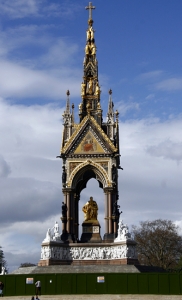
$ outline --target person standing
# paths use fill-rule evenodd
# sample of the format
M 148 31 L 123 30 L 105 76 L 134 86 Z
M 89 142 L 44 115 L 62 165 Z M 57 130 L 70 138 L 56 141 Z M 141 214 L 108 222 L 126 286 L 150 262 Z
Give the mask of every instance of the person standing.
M 3 293 L 4 283 L 0 281 L 0 297 L 3 297 Z
M 35 284 L 36 288 L 36 295 L 41 295 L 41 281 L 38 280 Z

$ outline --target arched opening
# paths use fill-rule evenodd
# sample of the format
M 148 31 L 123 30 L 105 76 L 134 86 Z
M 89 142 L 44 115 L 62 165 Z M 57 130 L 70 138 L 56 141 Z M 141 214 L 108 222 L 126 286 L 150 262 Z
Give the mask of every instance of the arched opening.
M 64 229 L 68 236 L 69 241 L 79 240 L 80 236 L 82 242 L 88 242 L 93 235 L 93 242 L 95 237 L 99 242 L 103 238 L 106 240 L 111 241 L 116 233 L 117 229 L 117 217 L 116 213 L 113 215 L 115 203 L 117 206 L 117 198 L 118 194 L 117 189 L 117 184 L 113 185 L 105 169 L 98 163 L 91 160 L 88 160 L 78 165 L 72 172 L 70 176 L 65 189 L 63 189 L 64 195 L 64 202 L 67 206 L 66 221 L 63 225 Z M 92 206 L 90 197 L 93 197 L 92 201 L 96 203 Z M 84 209 L 84 214 L 82 211 L 83 205 L 86 205 Z M 95 210 L 95 216 L 91 215 Z M 81 226 L 83 222 L 83 233 Z M 98 218 L 97 217 L 97 212 L 99 213 Z
M 105 195 L 103 190 L 107 185 L 108 179 L 107 174 L 103 168 L 91 161 L 90 161 L 85 164 L 81 168 L 75 169 L 75 173 L 72 178 L 71 187 L 74 192 L 76 196 L 77 201 L 77 205 L 75 202 L 75 210 L 76 208 L 75 214 L 78 226 L 77 231 L 77 236 L 79 239 L 82 234 L 82 224 L 84 220 L 84 214 L 82 210 L 83 206 L 90 200 L 90 197 L 93 197 L 94 201 L 96 201 L 98 206 L 98 215 L 97 220 L 99 221 L 101 228 L 100 233 L 102 237 L 104 234 L 105 209 Z
M 79 237 L 81 236 L 82 232 L 82 224 L 84 220 L 84 214 L 82 210 L 82 208 L 89 199 L 92 196 L 95 201 L 97 202 L 98 208 L 98 220 L 100 224 L 101 228 L 101 235 L 103 238 L 104 232 L 104 222 L 105 212 L 104 201 L 105 197 L 104 192 L 100 183 L 96 179 L 92 178 L 89 180 L 88 180 L 86 184 L 84 189 L 82 190 L 80 194 L 79 207 Z

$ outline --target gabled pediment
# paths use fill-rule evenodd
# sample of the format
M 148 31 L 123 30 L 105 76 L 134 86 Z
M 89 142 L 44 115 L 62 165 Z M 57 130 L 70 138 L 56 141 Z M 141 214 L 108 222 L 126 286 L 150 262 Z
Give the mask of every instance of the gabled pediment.
M 92 116 L 88 115 L 87 115 L 78 126 L 73 134 L 69 140 L 61 150 L 61 154 L 67 154 L 65 155 L 74 154 L 76 155 L 81 154 L 91 155 L 94 154 L 110 154 L 118 151 L 117 150 L 117 149 L 110 140 L 99 125 Z
M 80 140 L 76 149 L 74 152 L 74 154 L 94 154 L 92 153 L 98 154 L 102 154 L 107 152 L 106 148 L 105 150 L 104 148 L 101 141 L 96 133 L 95 134 L 90 126 L 89 126 L 86 131 L 86 132 L 82 137 Z

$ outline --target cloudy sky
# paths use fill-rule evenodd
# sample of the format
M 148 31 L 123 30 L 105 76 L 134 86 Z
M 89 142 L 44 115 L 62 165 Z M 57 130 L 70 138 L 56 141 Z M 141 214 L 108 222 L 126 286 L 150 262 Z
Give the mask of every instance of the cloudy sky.
M 20 263 L 28 262 L 37 263 L 40 258 L 40 248 L 48 227 L 53 227 L 55 221 L 60 222 L 62 195 L 61 180 L 61 160 L 55 158 L 60 152 L 62 129 L 62 115 L 65 107 L 66 89 L 71 91 L 70 101 L 75 104 L 75 113 L 77 117 L 80 100 L 80 86 L 83 74 L 83 63 L 88 14 L 84 7 L 89 3 L 84 0 L 0 0 L 0 206 L 0 244 L 3 248 L 10 272 L 19 267 Z M 99 81 L 102 91 L 101 100 L 104 116 L 107 114 L 108 90 L 112 88 L 115 107 L 120 113 L 120 138 L 121 166 L 125 169 L 119 173 L 120 198 L 119 203 L 123 211 L 122 219 L 130 226 L 139 222 L 159 218 L 172 220 L 182 227 L 182 64 L 182 0 L 137 0 L 107 1 L 95 0 L 96 9 L 93 13 L 96 44 L 99 67 Z M 99 206 L 99 219 L 104 234 L 103 216 L 104 210 L 103 203 L 104 195 L 95 180 L 91 180 L 81 195 L 80 208 L 92 194 Z M 80 225 L 84 217 L 80 212 Z

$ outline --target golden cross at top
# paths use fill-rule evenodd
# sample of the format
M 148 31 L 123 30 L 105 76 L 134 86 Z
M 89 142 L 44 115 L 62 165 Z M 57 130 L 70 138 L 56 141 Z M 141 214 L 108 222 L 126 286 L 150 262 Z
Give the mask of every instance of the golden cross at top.
M 90 9 L 89 10 L 89 19 L 92 19 L 92 9 L 95 9 L 95 6 L 92 6 L 92 2 L 89 2 L 89 6 L 85 7 L 86 10 Z

